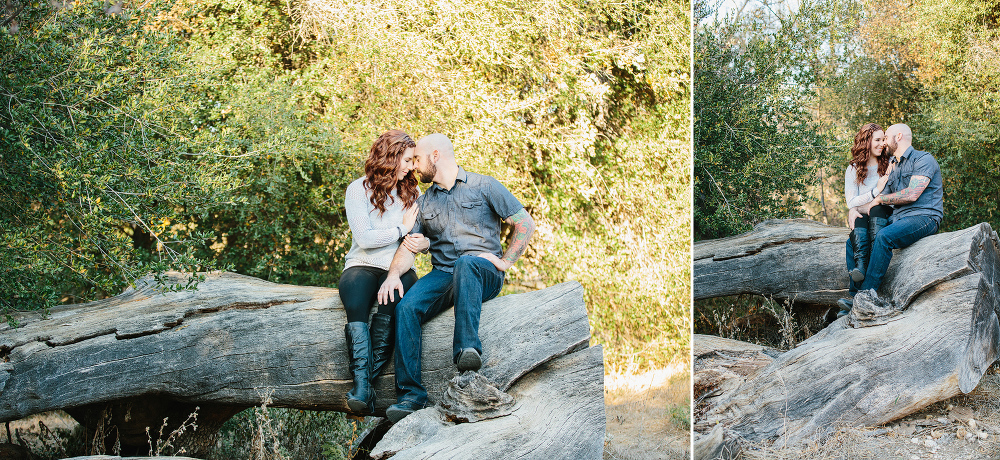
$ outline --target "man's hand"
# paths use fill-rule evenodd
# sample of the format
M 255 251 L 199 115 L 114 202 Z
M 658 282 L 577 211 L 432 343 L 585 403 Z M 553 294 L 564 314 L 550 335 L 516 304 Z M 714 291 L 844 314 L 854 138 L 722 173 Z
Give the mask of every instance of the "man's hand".
M 873 191 L 873 195 L 877 196 L 883 193 L 885 186 L 886 186 L 891 174 L 894 170 L 896 166 L 896 163 L 892 162 L 887 169 L 886 173 L 879 179 Z
M 862 214 L 859 212 L 857 207 L 853 207 L 855 208 L 850 208 L 848 218 L 848 225 L 851 230 L 854 230 L 855 222 L 856 219 L 862 217 Z
M 413 253 L 423 253 L 429 248 L 429 239 L 418 233 L 413 233 L 405 236 L 401 244 L 408 250 Z
M 493 263 L 494 265 L 499 271 L 504 272 L 512 266 L 513 264 L 499 258 L 493 254 L 489 253 L 481 253 L 477 256 L 486 259 Z
M 404 294 L 404 288 L 399 276 L 395 276 L 390 273 L 380 287 L 378 294 L 378 301 L 380 305 L 384 305 L 395 300 L 394 293 L 398 290 L 400 299 Z
M 870 213 L 870 209 L 875 206 L 881 204 L 882 195 L 878 195 L 873 200 L 866 204 L 859 207 L 859 212 L 864 215 L 868 215 Z

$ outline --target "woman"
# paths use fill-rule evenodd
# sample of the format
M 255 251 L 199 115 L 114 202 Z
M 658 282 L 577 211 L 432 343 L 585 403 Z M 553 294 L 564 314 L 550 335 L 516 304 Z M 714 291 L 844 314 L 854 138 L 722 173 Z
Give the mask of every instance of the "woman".
M 380 305 L 368 324 L 370 307 L 376 302 L 378 289 L 385 279 L 394 254 L 402 239 L 413 228 L 418 210 L 416 203 L 419 194 L 416 177 L 412 174 L 415 143 L 404 131 L 392 130 L 381 135 L 373 144 L 365 164 L 365 176 L 356 180 L 349 185 L 346 192 L 345 207 L 352 236 L 352 245 L 346 257 L 345 268 L 339 283 L 339 291 L 347 316 L 346 334 L 349 357 L 349 366 L 354 378 L 354 387 L 347 395 L 347 403 L 351 410 L 360 413 L 373 413 L 375 396 L 372 382 L 381 372 L 392 355 L 393 315 L 398 298 L 388 304 Z M 412 267 L 400 278 L 406 291 L 418 280 Z
M 890 165 L 890 155 L 886 154 L 886 138 L 883 128 L 873 122 L 864 125 L 856 135 L 851 151 L 851 159 L 845 173 L 845 197 L 849 211 L 849 226 L 853 229 L 850 236 L 850 242 L 852 251 L 848 250 L 848 268 L 852 282 L 856 284 L 864 280 L 872 243 L 877 233 L 888 224 L 888 218 L 892 211 L 890 206 L 880 205 L 872 208 L 868 215 L 862 215 L 855 209 L 868 203 L 881 193 L 893 169 Z M 850 292 L 856 292 L 855 285 Z

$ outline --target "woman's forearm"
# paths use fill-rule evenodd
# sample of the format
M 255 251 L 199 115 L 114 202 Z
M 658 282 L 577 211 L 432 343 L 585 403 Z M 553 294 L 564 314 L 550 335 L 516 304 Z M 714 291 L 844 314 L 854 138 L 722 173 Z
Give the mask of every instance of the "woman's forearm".
M 848 208 L 854 208 L 866 205 L 874 199 L 874 197 L 870 191 L 865 193 L 859 194 L 848 200 L 847 205 Z

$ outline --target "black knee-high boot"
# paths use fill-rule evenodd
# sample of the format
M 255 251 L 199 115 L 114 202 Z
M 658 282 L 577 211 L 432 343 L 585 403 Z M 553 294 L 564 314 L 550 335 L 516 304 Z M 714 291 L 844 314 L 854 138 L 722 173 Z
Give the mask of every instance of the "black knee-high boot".
M 372 382 L 380 375 L 393 355 L 393 346 L 394 330 L 392 326 L 392 316 L 379 313 L 374 313 L 371 319 L 370 331 L 373 359 L 371 378 Z
M 851 271 L 850 276 L 855 283 L 859 283 L 864 280 L 870 251 L 870 241 L 868 228 L 860 227 L 855 227 L 850 236 L 852 242 L 854 254 L 855 268 Z
M 869 216 L 863 216 L 855 220 L 855 226 L 850 235 L 851 242 L 852 242 L 855 267 L 850 273 L 851 279 L 856 283 L 861 283 L 864 279 L 871 248 L 872 239 L 868 228 L 870 221 Z
M 347 404 L 352 411 L 360 413 L 372 413 L 374 409 L 374 391 L 371 384 L 372 366 L 373 362 L 371 341 L 369 333 L 369 328 L 367 322 L 350 322 L 345 327 L 345 332 L 349 357 L 349 366 L 354 378 L 354 388 L 347 395 Z
M 872 213 L 874 214 L 870 216 L 869 221 L 868 232 L 869 238 L 873 246 L 877 234 L 885 227 L 888 226 L 889 221 L 888 217 L 886 217 L 877 213 Z

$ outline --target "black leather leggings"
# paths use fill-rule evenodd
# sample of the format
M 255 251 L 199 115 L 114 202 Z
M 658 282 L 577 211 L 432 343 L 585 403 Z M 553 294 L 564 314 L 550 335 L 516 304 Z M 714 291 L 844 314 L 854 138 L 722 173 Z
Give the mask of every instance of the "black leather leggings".
M 892 208 L 888 205 L 879 205 L 871 208 L 869 215 L 863 215 L 860 217 L 855 219 L 855 228 L 859 227 L 868 228 L 870 219 L 870 217 L 877 217 L 888 218 L 892 213 Z
M 387 271 L 379 268 L 367 266 L 353 266 L 344 271 L 338 284 L 339 293 L 347 315 L 347 322 L 368 322 L 370 309 L 373 304 L 377 303 L 378 290 L 387 277 Z M 397 290 L 393 295 L 395 300 L 384 305 L 378 305 L 378 313 L 393 316 L 396 305 L 401 298 Z M 418 279 L 412 268 L 400 276 L 404 289 L 405 294 Z

